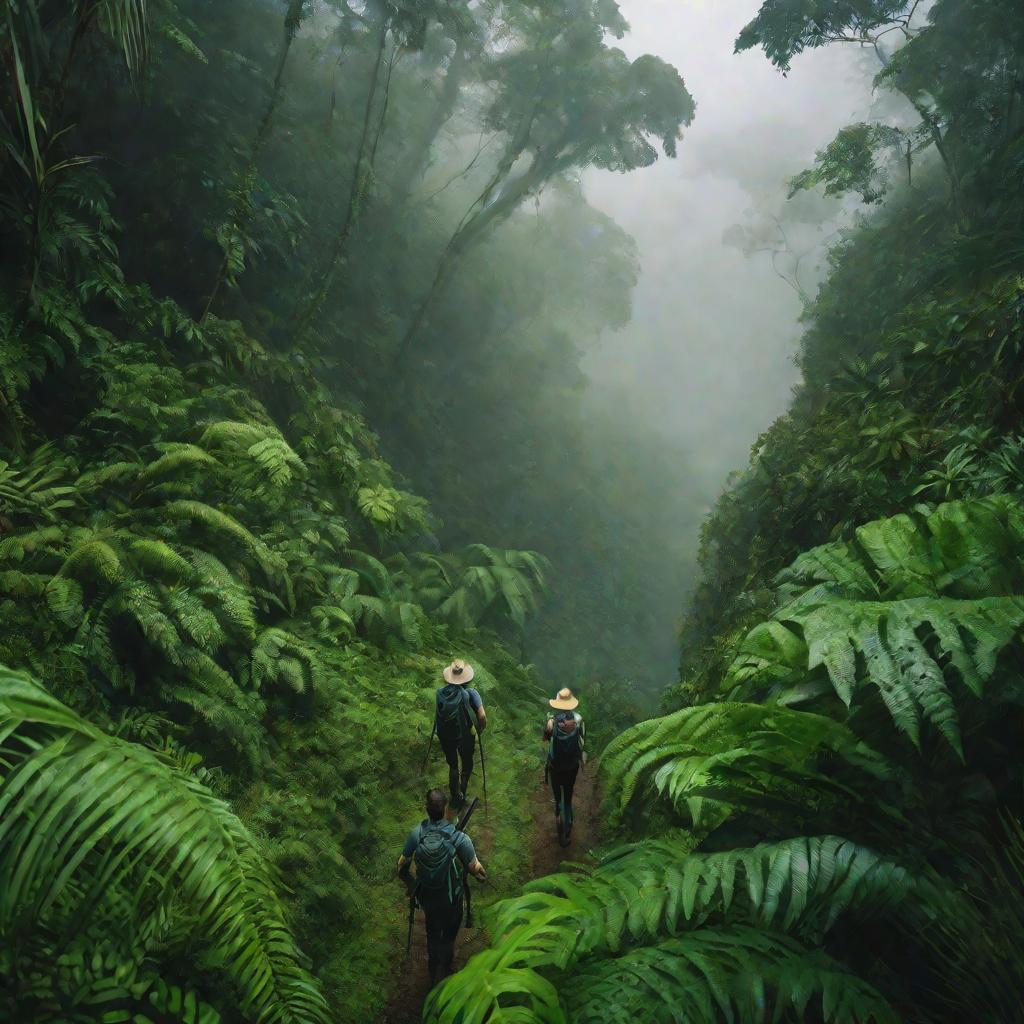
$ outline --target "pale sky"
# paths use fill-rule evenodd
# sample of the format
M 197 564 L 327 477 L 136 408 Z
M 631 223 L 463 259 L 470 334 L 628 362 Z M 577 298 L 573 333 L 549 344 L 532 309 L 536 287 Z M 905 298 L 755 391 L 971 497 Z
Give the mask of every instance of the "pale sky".
M 870 101 L 870 77 L 863 56 L 853 47 L 838 46 L 797 57 L 788 78 L 776 71 L 759 51 L 733 55 L 733 39 L 758 8 L 757 0 L 619 0 L 632 31 L 620 45 L 632 56 L 649 51 L 675 64 L 697 102 L 697 114 L 673 161 L 662 157 L 654 167 L 624 175 L 592 171 L 584 178 L 589 199 L 635 236 L 643 269 L 634 298 L 634 320 L 625 330 L 597 341 L 587 362 L 594 402 L 614 402 L 684 443 L 692 471 L 681 485 L 712 499 L 731 469 L 743 467 L 756 436 L 784 409 L 797 375 L 793 360 L 799 336 L 800 303 L 795 292 L 771 272 L 767 255 L 750 258 L 722 243 L 723 231 L 740 222 L 755 203 L 776 202 L 786 180 L 806 166 L 841 126 L 866 117 Z

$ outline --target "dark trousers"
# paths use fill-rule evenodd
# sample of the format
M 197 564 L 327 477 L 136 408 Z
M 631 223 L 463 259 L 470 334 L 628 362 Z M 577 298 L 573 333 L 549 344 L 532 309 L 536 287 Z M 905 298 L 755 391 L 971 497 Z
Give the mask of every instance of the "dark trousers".
M 578 774 L 578 766 L 557 769 L 553 766 L 549 770 L 549 775 L 554 797 L 556 816 L 563 819 L 563 826 L 566 831 L 570 828 L 573 820 L 572 802 L 574 785 Z
M 435 985 L 451 971 L 454 952 L 454 944 L 462 922 L 463 908 L 463 900 L 461 896 L 453 904 L 449 904 L 446 898 L 442 897 L 420 901 L 425 915 L 428 958 L 428 969 L 431 986 Z
M 452 805 L 459 805 L 467 790 L 469 778 L 472 772 L 475 748 L 475 736 L 471 731 L 461 738 L 439 738 L 449 769 L 449 787 Z M 460 780 L 459 761 L 461 761 L 461 778 Z

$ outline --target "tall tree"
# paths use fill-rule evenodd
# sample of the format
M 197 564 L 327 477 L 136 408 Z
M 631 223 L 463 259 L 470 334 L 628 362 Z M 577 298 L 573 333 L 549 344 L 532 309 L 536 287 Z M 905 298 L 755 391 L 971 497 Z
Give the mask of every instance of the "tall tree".
M 431 284 L 412 317 L 396 353 L 396 363 L 408 370 L 408 357 L 433 306 L 466 253 L 496 225 L 510 216 L 528 196 L 538 193 L 549 181 L 571 170 L 592 166 L 623 172 L 651 165 L 658 157 L 652 139 L 659 142 L 666 156 L 674 157 L 683 126 L 691 123 L 696 106 L 676 68 L 649 54 L 630 61 L 621 50 L 607 46 L 603 37 L 609 25 L 606 9 L 595 6 L 588 17 L 545 16 L 531 24 L 527 43 L 495 62 L 493 76 L 498 90 L 486 113 L 485 126 L 506 136 L 505 147 L 483 189 L 469 206 L 445 246 Z
M 461 19 L 453 15 L 446 0 L 428 0 L 427 4 L 415 0 L 387 0 L 369 7 L 374 16 L 366 21 L 373 40 L 373 51 L 361 125 L 343 220 L 336 232 L 325 264 L 313 292 L 296 315 L 296 336 L 301 338 L 315 319 L 332 287 L 344 258 L 350 238 L 357 224 L 373 176 L 378 148 L 384 130 L 390 99 L 390 87 L 396 61 L 404 52 L 422 49 L 428 28 L 434 23 L 462 26 Z M 392 41 L 390 59 L 384 60 L 389 36 Z M 377 102 L 378 92 L 383 94 Z
M 923 27 L 920 16 L 921 0 L 812 0 L 811 4 L 797 0 L 766 0 L 753 20 L 744 27 L 736 41 L 736 53 L 760 46 L 775 66 L 785 74 L 789 72 L 793 57 L 804 51 L 836 43 L 844 43 L 871 48 L 883 69 L 878 79 L 903 95 L 921 119 L 912 134 L 933 145 L 945 169 L 956 214 L 962 228 L 968 227 L 968 215 L 964 198 L 961 163 L 948 138 L 948 128 L 932 96 L 911 79 L 891 66 L 895 55 L 918 37 Z M 874 161 L 874 151 L 892 144 L 891 133 L 885 130 L 887 126 L 878 126 L 872 137 L 860 135 L 861 146 L 851 151 L 842 137 L 836 140 L 836 147 L 847 150 L 848 158 L 842 163 Z M 903 149 L 908 164 L 915 147 L 912 142 Z
M 245 255 L 245 228 L 252 216 L 251 192 L 254 186 L 253 178 L 261 154 L 269 137 L 274 113 L 281 99 L 283 74 L 292 44 L 305 13 L 307 0 L 289 0 L 283 24 L 283 36 L 279 49 L 269 97 L 250 145 L 248 158 L 233 190 L 234 196 L 228 220 L 218 228 L 217 237 L 223 251 L 223 256 L 202 313 L 201 319 L 205 319 L 211 310 L 222 286 L 239 272 L 244 265 Z

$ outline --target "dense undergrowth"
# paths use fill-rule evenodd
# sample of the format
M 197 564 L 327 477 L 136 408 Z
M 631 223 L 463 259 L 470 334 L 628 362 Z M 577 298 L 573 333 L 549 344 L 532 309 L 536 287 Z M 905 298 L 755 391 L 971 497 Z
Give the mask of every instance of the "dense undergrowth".
M 643 566 L 613 557 L 648 520 L 614 484 L 608 458 L 584 451 L 579 341 L 627 318 L 636 262 L 628 237 L 584 202 L 576 174 L 589 165 L 628 172 L 674 150 L 694 105 L 675 69 L 650 56 L 631 61 L 606 41 L 626 30 L 614 4 L 550 4 L 159 0 L 3 0 L 0 28 L 0 724 L 0 1017 L 25 1023 L 369 1020 L 397 981 L 404 904 L 393 876 L 400 844 L 443 768 L 422 765 L 439 671 L 454 654 L 472 660 L 488 711 L 489 808 L 474 827 L 493 881 L 479 896 L 484 904 L 523 882 L 531 829 L 526 797 L 540 775 L 535 740 L 543 693 L 527 659 L 558 641 L 563 679 L 598 670 L 613 679 L 641 660 L 609 636 L 625 592 L 649 601 Z M 549 587 L 555 618 L 537 632 L 530 622 Z
M 544 1021 L 1017 1021 L 1020 1015 L 1024 885 L 1021 714 L 1024 703 L 1024 455 L 1021 382 L 1024 371 L 1024 37 L 1018 5 L 998 0 L 847 4 L 769 0 L 738 39 L 737 49 L 760 47 L 782 71 L 802 49 L 851 43 L 877 55 L 884 121 L 846 128 L 791 185 L 859 195 L 866 204 L 831 252 L 829 275 L 805 312 L 801 383 L 790 410 L 756 441 L 748 470 L 737 475 L 703 528 L 700 580 L 683 628 L 681 680 L 665 692 L 662 716 L 628 729 L 603 754 L 604 796 L 616 839 L 589 864 L 532 883 L 493 911 L 494 945 L 432 996 L 430 1019 L 465 1024 L 493 1019 Z

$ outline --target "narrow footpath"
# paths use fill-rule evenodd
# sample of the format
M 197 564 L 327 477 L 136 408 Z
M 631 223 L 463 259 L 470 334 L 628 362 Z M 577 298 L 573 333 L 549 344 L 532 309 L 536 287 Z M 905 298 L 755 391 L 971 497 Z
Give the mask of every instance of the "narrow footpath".
M 583 860 L 600 839 L 599 803 L 594 790 L 595 765 L 581 771 L 576 784 L 573 803 L 575 815 L 572 840 L 568 847 L 561 847 L 555 832 L 554 811 L 550 788 L 538 787 L 531 799 L 535 838 L 532 850 L 531 877 L 535 878 L 558 871 L 563 862 Z M 420 1024 L 423 1003 L 428 993 L 429 983 L 426 962 L 426 944 L 422 912 L 417 910 L 411 953 L 403 963 L 401 980 L 390 1002 L 378 1019 L 377 1024 Z M 477 952 L 486 946 L 486 937 L 482 928 L 467 929 L 463 926 L 457 938 L 453 969 L 458 970 Z M 489 849 L 490 837 L 487 825 L 474 822 L 468 831 L 481 850 Z

